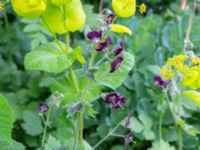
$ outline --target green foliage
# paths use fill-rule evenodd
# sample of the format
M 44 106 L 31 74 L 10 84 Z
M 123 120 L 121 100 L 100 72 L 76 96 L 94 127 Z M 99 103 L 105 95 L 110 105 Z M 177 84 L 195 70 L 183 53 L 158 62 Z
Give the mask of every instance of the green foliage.
M 26 133 L 32 136 L 40 135 L 42 133 L 43 129 L 40 117 L 39 118 L 38 114 L 35 113 L 30 111 L 25 111 L 23 117 L 24 123 L 22 125 L 23 129 L 27 132 Z
M 123 61 L 120 67 L 117 71 L 113 73 L 109 73 L 110 69 L 109 61 L 108 63 L 104 63 L 97 71 L 95 74 L 95 79 L 98 83 L 103 85 L 106 86 L 111 87 L 109 88 L 115 89 L 121 85 L 127 77 L 129 72 L 133 67 L 135 63 L 135 61 L 133 55 L 127 52 L 123 55 L 124 57 L 124 63 Z
M 0 94 L 0 115 L 1 113 L 0 118 L 0 137 L 4 137 L 0 139 L 0 141 L 4 141 L 7 142 L 11 141 L 12 137 L 11 139 L 11 134 L 13 126 L 14 121 L 13 112 L 12 108 L 9 105 L 7 100 Z
M 149 150 L 175 150 L 175 148 L 170 146 L 170 145 L 162 140 L 154 143 L 153 142 L 153 147 Z
M 39 70 L 48 72 L 53 73 L 58 73 L 63 71 L 70 66 L 71 66 L 75 58 L 72 54 L 67 54 L 60 48 L 58 44 L 54 42 L 55 43 L 49 43 L 38 47 L 34 49 L 26 55 L 25 60 L 25 68 L 28 70 Z M 63 45 L 60 41 L 62 47 L 64 47 L 64 43 Z

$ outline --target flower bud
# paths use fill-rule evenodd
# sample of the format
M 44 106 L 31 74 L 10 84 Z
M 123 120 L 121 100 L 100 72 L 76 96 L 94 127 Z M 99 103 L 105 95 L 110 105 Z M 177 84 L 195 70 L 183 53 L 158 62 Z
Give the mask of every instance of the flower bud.
M 20 16 L 26 18 L 31 19 L 39 17 L 42 13 L 43 12 L 45 11 L 46 7 L 45 0 L 11 0 L 12 6 L 15 12 Z
M 112 0 L 112 6 L 116 14 L 121 17 L 126 18 L 130 17 L 135 14 L 136 8 L 136 0 Z

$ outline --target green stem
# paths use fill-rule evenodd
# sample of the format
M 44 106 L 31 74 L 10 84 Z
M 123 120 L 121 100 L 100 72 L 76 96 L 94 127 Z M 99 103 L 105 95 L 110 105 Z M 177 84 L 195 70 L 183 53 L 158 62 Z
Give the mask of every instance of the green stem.
M 47 130 L 48 125 L 50 117 L 51 109 L 52 111 L 52 106 L 50 106 L 47 116 L 47 119 L 45 120 L 43 115 L 42 114 L 42 118 L 44 125 L 44 129 L 42 139 L 42 145 L 41 146 L 42 150 L 45 150 L 45 142 Z
M 123 123 L 124 119 L 118 123 L 109 133 L 108 131 L 108 134 L 95 145 L 93 146 L 92 150 L 94 150 L 104 142 L 109 136 L 113 135 L 115 131 L 119 128 L 119 126 Z
M 78 133 L 79 137 L 78 135 L 79 143 L 80 144 L 82 145 L 83 143 L 83 112 L 82 110 L 79 114 L 79 125 L 80 123 L 79 128 L 79 135 Z
M 75 139 L 73 145 L 73 150 L 76 150 L 78 138 L 79 136 L 80 122 L 80 120 L 78 116 L 77 123 L 75 131 Z
M 69 33 L 70 32 L 66 33 L 66 54 L 68 52 L 70 44 L 70 40 Z
M 182 150 L 182 130 L 179 126 L 178 131 L 178 140 L 179 150 Z
M 73 70 L 73 69 L 72 65 L 69 69 L 69 76 L 73 84 L 74 88 L 75 88 L 77 93 L 80 92 L 79 84 L 78 84 L 76 76 Z
M 3 12 L 5 23 L 6 30 L 9 31 L 9 23 L 8 18 L 6 12 Z
M 161 111 L 159 119 L 159 138 L 161 141 L 162 137 L 162 125 L 163 117 L 163 113 Z
M 58 39 L 57 40 L 56 34 L 53 33 L 55 32 L 53 32 L 44 18 L 45 17 L 41 17 L 42 20 L 44 24 L 47 28 L 53 37 L 55 41 L 63 52 L 67 52 L 65 50 Z

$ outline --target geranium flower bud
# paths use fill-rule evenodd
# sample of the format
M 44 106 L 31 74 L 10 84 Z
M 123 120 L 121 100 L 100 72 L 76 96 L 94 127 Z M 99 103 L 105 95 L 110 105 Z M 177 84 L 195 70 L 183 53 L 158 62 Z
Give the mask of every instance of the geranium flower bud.
M 11 0 L 11 3 L 15 12 L 20 16 L 26 18 L 31 19 L 39 17 L 42 13 L 43 12 L 45 11 L 46 7 L 46 5 L 45 0 Z
M 116 14 L 121 17 L 126 18 L 130 17 L 135 14 L 136 8 L 136 0 L 112 0 L 112 6 Z
M 121 57 L 117 57 L 111 64 L 110 74 L 111 73 L 112 73 L 116 71 L 120 66 L 123 60 L 123 58 Z
M 47 104 L 45 103 L 40 103 L 38 106 L 38 111 L 41 113 L 47 112 L 49 108 Z
M 113 55 L 118 55 L 125 51 L 125 47 L 124 49 L 125 43 L 124 42 L 120 42 L 120 45 L 115 48 L 113 53 L 115 54 Z
M 128 135 L 124 137 L 125 146 L 126 145 L 128 145 L 133 142 L 133 137 L 131 133 L 128 134 Z
M 113 13 L 111 13 L 106 16 L 106 20 L 107 24 L 112 24 L 114 19 L 116 15 Z

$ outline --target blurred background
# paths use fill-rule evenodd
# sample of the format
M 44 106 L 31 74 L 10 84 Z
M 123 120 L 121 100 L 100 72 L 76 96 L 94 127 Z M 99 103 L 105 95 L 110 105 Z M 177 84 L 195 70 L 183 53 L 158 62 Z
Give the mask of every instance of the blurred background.
M 185 33 L 187 29 L 189 16 L 192 8 L 193 0 L 137 0 L 137 4 L 145 3 L 148 7 L 148 11 L 142 15 L 138 12 L 131 19 L 120 19 L 116 21 L 127 26 L 133 31 L 133 36 L 130 37 L 123 35 L 119 37 L 113 36 L 114 42 L 119 43 L 122 39 L 126 44 L 127 50 L 135 55 L 136 60 L 136 64 L 126 81 L 117 91 L 128 99 L 124 111 L 118 110 L 111 110 L 104 106 L 101 99 L 93 103 L 94 110 L 98 112 L 95 118 L 87 117 L 85 119 L 84 137 L 92 146 L 108 133 L 109 129 L 113 127 L 129 113 L 132 112 L 132 120 L 129 129 L 133 134 L 135 143 L 130 144 L 128 147 L 124 147 L 124 139 L 115 137 L 109 138 L 97 150 L 125 150 L 123 149 L 146 150 L 152 148 L 151 150 L 161 150 L 157 145 L 159 135 L 158 130 L 158 125 L 162 114 L 162 135 L 164 142 L 162 145 L 162 150 L 169 150 L 177 149 L 178 138 L 176 125 L 174 123 L 173 118 L 163 99 L 162 90 L 156 87 L 153 80 L 155 75 L 159 74 L 160 68 L 168 58 L 176 54 L 182 53 L 184 43 Z M 37 106 L 39 102 L 44 101 L 50 96 L 51 92 L 49 86 L 52 75 L 42 72 L 33 72 L 25 71 L 23 63 L 25 54 L 42 43 L 46 43 L 51 37 L 47 31 L 42 26 L 38 24 L 39 20 L 28 20 L 19 18 L 13 11 L 9 3 L 7 4 L 4 11 L 0 12 L 0 92 L 8 98 L 9 102 L 15 110 L 15 125 L 13 129 L 13 138 L 26 146 L 28 150 L 35 150 L 40 143 L 39 137 L 41 137 L 42 129 L 41 121 L 37 113 Z M 71 40 L 72 46 L 81 45 L 86 52 L 88 48 L 89 42 L 86 38 L 87 32 L 91 30 L 91 26 L 95 24 L 95 20 L 101 7 L 111 9 L 111 1 L 107 0 L 82 0 L 87 17 L 87 23 L 85 27 L 82 31 L 71 34 Z M 184 97 L 182 99 L 182 110 L 181 115 L 185 122 L 185 127 L 195 127 L 195 129 L 200 130 L 200 110 L 198 106 Z M 200 4 L 197 0 L 196 10 L 191 33 L 191 41 L 194 45 L 192 50 L 199 55 L 200 43 Z M 199 132 L 191 133 L 191 128 L 185 128 L 183 134 L 183 150 L 200 150 L 200 139 Z M 66 124 L 70 126 L 69 120 L 54 124 L 50 132 L 57 137 L 62 138 L 70 137 L 73 131 L 66 129 Z M 164 109 L 166 113 L 161 113 Z M 60 40 L 64 39 L 61 35 Z

